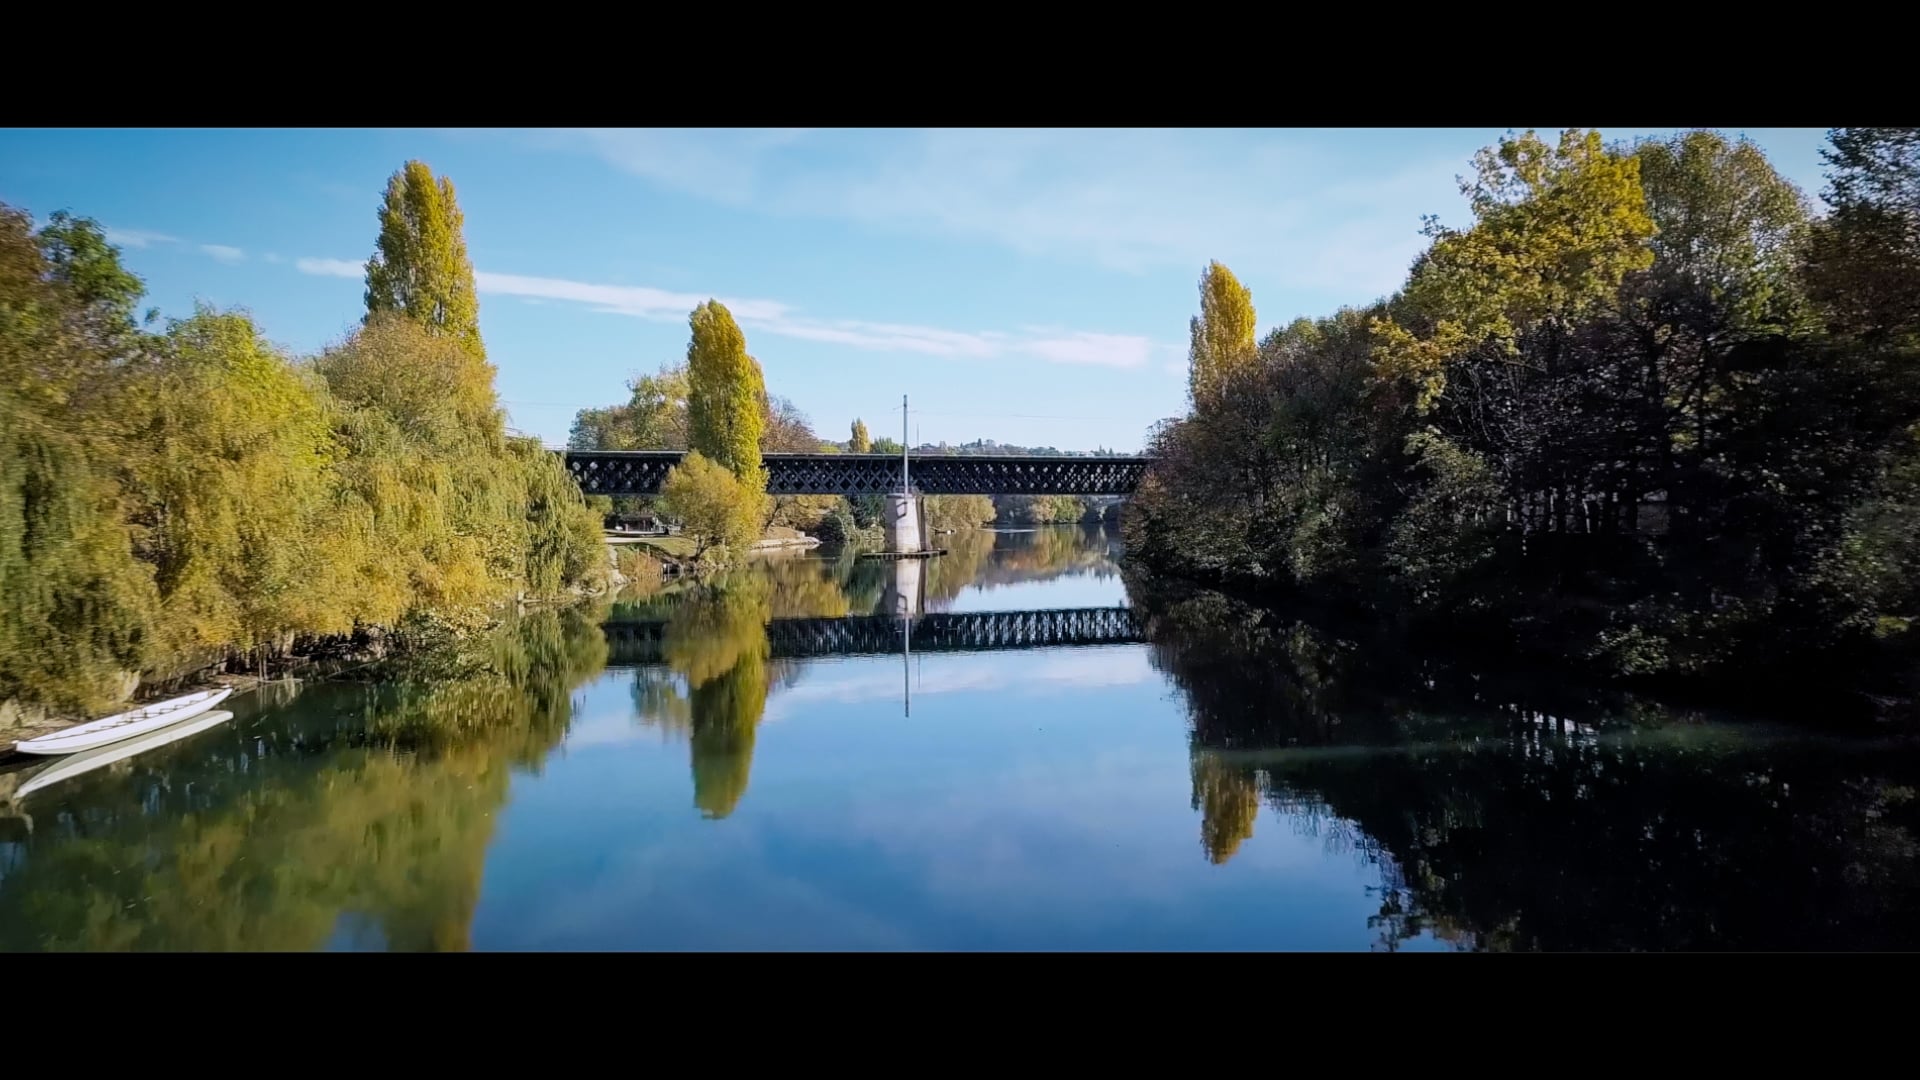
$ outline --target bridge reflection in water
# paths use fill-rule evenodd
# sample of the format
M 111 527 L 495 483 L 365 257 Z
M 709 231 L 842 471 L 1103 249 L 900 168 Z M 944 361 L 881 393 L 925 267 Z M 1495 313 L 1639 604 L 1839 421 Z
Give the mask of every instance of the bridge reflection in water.
M 915 616 L 870 615 L 835 618 L 786 618 L 766 623 L 770 659 L 792 659 L 831 656 L 887 655 L 915 652 L 972 652 L 1135 643 L 1145 641 L 1137 616 L 1127 607 L 1108 607 L 1006 612 L 932 613 Z M 668 621 L 611 621 L 603 624 L 611 663 L 625 665 L 663 662 Z

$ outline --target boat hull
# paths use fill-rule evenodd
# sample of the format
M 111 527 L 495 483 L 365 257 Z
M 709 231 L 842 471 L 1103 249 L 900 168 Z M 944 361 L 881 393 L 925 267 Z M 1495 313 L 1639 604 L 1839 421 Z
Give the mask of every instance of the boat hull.
M 186 738 L 232 719 L 233 713 L 222 710 L 205 712 L 162 728 L 90 751 L 76 754 L 50 764 L 17 790 L 14 797 L 20 800 L 39 790 Z
M 37 755 L 59 755 L 79 753 L 127 740 L 169 726 L 210 710 L 233 693 L 230 687 L 185 696 L 15 744 L 19 752 Z

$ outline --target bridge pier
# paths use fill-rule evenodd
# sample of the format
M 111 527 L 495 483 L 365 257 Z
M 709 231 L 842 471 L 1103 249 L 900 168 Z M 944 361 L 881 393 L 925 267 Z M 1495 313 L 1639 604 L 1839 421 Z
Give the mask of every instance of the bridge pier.
M 916 494 L 895 492 L 886 496 L 886 515 L 884 525 L 886 549 L 889 553 L 918 553 L 924 549 L 923 511 L 920 497 Z
M 885 607 L 894 617 L 913 618 L 922 614 L 924 605 L 924 575 L 925 559 L 903 559 L 892 562 L 893 575 L 887 584 L 884 597 Z

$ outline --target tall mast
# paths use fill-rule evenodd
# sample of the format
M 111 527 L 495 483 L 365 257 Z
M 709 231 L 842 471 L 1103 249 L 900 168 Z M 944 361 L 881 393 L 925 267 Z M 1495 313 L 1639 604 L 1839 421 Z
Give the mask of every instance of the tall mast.
M 902 495 L 909 493 L 908 458 L 907 446 L 908 436 L 908 400 L 907 395 L 903 394 L 902 415 L 902 448 Z

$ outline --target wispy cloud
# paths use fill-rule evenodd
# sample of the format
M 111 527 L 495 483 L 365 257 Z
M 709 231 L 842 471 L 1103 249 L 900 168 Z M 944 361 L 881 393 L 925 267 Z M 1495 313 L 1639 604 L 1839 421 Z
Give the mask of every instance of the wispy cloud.
M 179 243 L 178 238 L 165 234 L 146 230 L 107 228 L 103 232 L 109 242 L 119 246 L 143 249 L 159 244 Z
M 218 244 L 200 244 L 199 250 L 220 262 L 232 264 L 245 260 L 245 253 L 241 248 Z
M 820 319 L 799 314 L 791 305 L 768 299 L 723 297 L 722 301 L 747 330 L 794 339 L 835 344 L 868 351 L 908 353 L 966 359 L 1027 357 L 1049 362 L 1134 369 L 1145 367 L 1158 346 L 1147 337 L 1031 327 L 1019 332 L 959 331 L 935 327 L 859 320 Z M 476 287 L 481 294 L 513 297 L 527 301 L 575 303 L 600 312 L 667 322 L 680 321 L 708 296 L 644 286 L 587 283 L 565 279 L 476 271 Z M 311 275 L 356 278 L 364 276 L 363 264 L 332 258 L 300 258 L 294 263 L 300 271 Z
M 300 258 L 295 261 L 295 266 L 300 272 L 312 275 L 351 278 L 360 278 L 364 276 L 365 270 L 364 264 L 342 259 L 324 258 Z
M 1454 180 L 1472 149 L 1399 163 L 1392 171 L 1346 159 L 1311 134 L 1156 130 L 994 131 L 944 129 L 906 132 L 548 131 L 518 136 L 534 147 L 587 153 L 658 186 L 715 202 L 776 214 L 850 220 L 877 227 L 984 240 L 1027 254 L 1134 272 L 1171 267 L 1197 272 L 1210 259 L 1222 259 L 1248 275 L 1288 287 L 1338 291 L 1362 301 L 1396 288 L 1421 245 L 1419 216 L 1459 205 Z
M 659 320 L 683 320 L 693 308 L 707 300 L 706 296 L 668 291 L 652 287 L 593 284 L 560 279 L 475 271 L 476 286 L 481 293 L 572 302 L 586 305 L 601 311 Z M 723 301 L 739 320 L 780 318 L 788 309 L 785 305 L 770 301 L 724 297 Z M 363 269 L 356 266 L 354 276 L 359 276 Z M 321 260 L 335 264 L 341 260 Z

